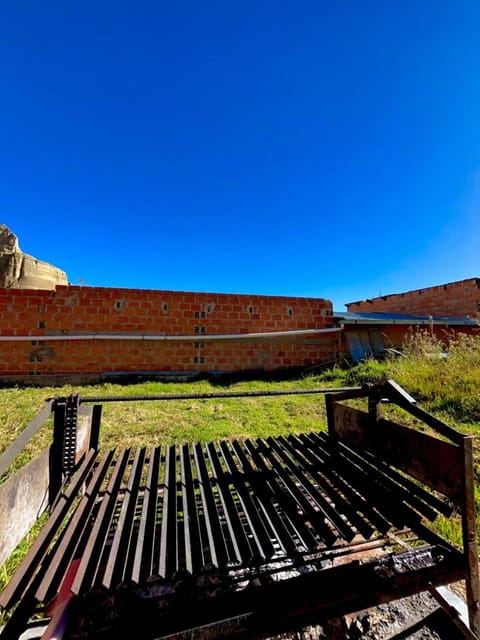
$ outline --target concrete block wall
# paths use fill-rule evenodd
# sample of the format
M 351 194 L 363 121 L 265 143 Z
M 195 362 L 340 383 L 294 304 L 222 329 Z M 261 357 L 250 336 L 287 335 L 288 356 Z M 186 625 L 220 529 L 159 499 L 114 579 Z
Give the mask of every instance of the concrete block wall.
M 480 308 L 480 278 L 472 278 L 450 283 L 396 294 L 392 294 L 346 304 L 348 311 L 353 312 L 384 312 L 453 317 L 468 317 L 475 318 L 479 316 Z
M 95 377 L 112 373 L 149 373 L 214 371 L 271 370 L 312 365 L 330 360 L 335 357 L 338 338 L 336 333 L 272 339 L 258 338 L 211 342 L 207 336 L 218 334 L 241 334 L 330 328 L 333 324 L 331 301 L 320 298 L 310 298 L 186 292 L 69 286 L 57 286 L 54 291 L 17 289 L 0 289 L 0 336 L 28 336 L 27 340 L 15 342 L 0 341 L 0 380 L 23 379 L 29 380 L 49 376 L 80 377 L 88 375 Z M 93 334 L 127 335 L 125 339 L 68 340 L 68 335 Z M 172 336 L 193 336 L 180 341 L 149 340 L 147 336 L 161 334 Z M 66 341 L 48 340 L 53 336 L 64 336 Z M 129 339 L 129 335 L 147 337 L 142 340 Z

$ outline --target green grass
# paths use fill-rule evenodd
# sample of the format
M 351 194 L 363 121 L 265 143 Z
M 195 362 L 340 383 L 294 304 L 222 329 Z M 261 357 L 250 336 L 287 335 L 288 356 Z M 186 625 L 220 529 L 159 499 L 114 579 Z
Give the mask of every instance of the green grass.
M 215 440 L 222 438 L 264 437 L 322 428 L 325 423 L 325 411 L 323 395 L 308 395 L 302 396 L 202 399 L 149 402 L 145 401 L 104 403 L 102 414 L 101 449 L 107 448 Z M 196 394 L 246 391 L 253 390 L 267 391 L 279 389 L 310 389 L 320 386 L 319 377 L 309 377 L 291 381 L 273 382 L 248 381 L 231 384 L 226 388 L 204 381 L 182 383 L 147 382 L 128 385 L 103 384 L 80 387 L 67 386 L 0 390 L 0 422 L 1 436 L 0 453 L 19 435 L 29 421 L 44 405 L 47 398 L 54 396 L 67 396 L 76 392 L 83 396 L 135 396 L 169 394 Z M 40 431 L 17 462 L 16 467 L 20 466 L 48 445 L 51 438 L 52 425 L 50 420 Z

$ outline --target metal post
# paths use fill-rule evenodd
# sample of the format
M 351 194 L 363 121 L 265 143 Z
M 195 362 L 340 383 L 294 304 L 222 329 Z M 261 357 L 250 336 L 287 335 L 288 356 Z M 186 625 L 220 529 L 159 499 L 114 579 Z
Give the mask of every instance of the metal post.
M 94 405 L 93 407 L 90 434 L 89 447 L 97 450 L 99 445 L 100 430 L 101 422 L 102 409 L 102 405 Z
M 466 563 L 466 595 L 469 617 L 469 623 L 472 631 L 480 638 L 480 585 L 479 568 L 478 547 L 476 539 L 476 515 L 474 489 L 473 460 L 473 436 L 466 436 L 463 440 L 463 445 L 465 465 L 464 502 L 462 510 L 462 527 L 464 552 Z
M 334 420 L 333 404 L 334 398 L 334 394 L 328 393 L 325 396 L 325 404 L 326 410 L 327 424 L 328 432 L 330 437 L 335 437 Z
M 378 386 L 374 386 L 369 390 L 368 399 L 368 411 L 372 424 L 376 424 L 381 417 L 381 394 Z

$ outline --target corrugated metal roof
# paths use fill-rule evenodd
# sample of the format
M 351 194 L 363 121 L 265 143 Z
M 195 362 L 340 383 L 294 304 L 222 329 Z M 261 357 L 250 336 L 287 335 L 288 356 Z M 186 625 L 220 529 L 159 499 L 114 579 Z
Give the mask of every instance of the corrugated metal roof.
M 335 320 L 348 324 L 378 324 L 385 325 L 389 324 L 410 325 L 427 325 L 472 326 L 480 326 L 480 321 L 465 317 L 451 317 L 387 313 L 359 313 L 339 311 L 334 311 L 333 316 Z

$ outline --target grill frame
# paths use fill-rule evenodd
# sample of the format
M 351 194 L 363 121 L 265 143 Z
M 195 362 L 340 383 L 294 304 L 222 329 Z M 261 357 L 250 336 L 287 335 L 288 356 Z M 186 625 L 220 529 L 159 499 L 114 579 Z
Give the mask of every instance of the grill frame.
M 0 598 L 2 608 L 17 606 L 1 638 L 14 638 L 40 603 L 50 603 L 45 612 L 54 621 L 60 607 L 68 603 L 69 617 L 91 638 L 106 638 L 129 625 L 138 631 L 138 614 L 131 615 L 136 607 L 150 622 L 148 640 L 196 628 L 200 637 L 207 637 L 225 617 L 230 636 L 248 632 L 248 637 L 266 637 L 278 631 L 348 613 L 440 585 L 466 578 L 471 628 L 478 626 L 478 563 L 475 541 L 471 439 L 427 415 L 395 383 L 325 393 L 329 431 L 275 438 L 197 443 L 111 452 L 96 460 L 101 409 L 86 406 L 99 400 L 75 397 L 54 400 L 56 434 L 68 443 L 69 457 L 55 445 L 64 484 L 49 521 Z M 390 441 L 403 446 L 404 432 L 382 422 L 378 404 L 386 397 L 420 417 L 450 443 L 440 446 L 451 458 L 454 471 L 461 460 L 462 478 L 451 491 L 422 458 L 395 471 L 388 462 Z M 461 507 L 465 548 L 458 550 L 432 532 L 425 521 L 451 512 L 453 506 Z M 89 415 L 91 428 L 76 445 L 76 458 L 72 460 L 72 432 L 77 439 L 76 415 Z M 368 413 L 343 408 L 342 401 L 362 397 L 369 398 Z M 384 457 L 379 456 L 375 427 L 386 428 Z M 427 491 L 418 481 L 449 491 L 448 500 Z M 69 439 L 64 437 L 59 426 L 61 416 L 68 416 Z M 79 492 L 79 485 L 86 481 L 85 492 Z M 365 450 L 355 447 L 359 437 Z M 271 602 L 282 603 L 272 611 Z M 113 606 L 99 606 L 99 600 Z

